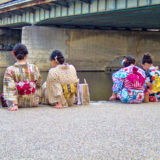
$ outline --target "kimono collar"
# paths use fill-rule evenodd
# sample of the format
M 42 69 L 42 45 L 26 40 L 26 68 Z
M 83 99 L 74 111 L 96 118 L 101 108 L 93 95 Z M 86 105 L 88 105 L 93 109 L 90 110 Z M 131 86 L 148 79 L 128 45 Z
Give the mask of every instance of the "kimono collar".
M 160 68 L 157 66 L 152 66 L 148 69 L 150 70 L 154 70 L 152 69 L 158 70 Z
M 22 66 L 26 66 L 30 63 L 26 62 L 25 64 L 20 64 L 17 62 L 13 65 L 16 67 Z
M 69 69 L 70 67 L 70 65 L 66 63 L 67 64 L 61 64 L 57 65 L 58 68 L 63 69 Z

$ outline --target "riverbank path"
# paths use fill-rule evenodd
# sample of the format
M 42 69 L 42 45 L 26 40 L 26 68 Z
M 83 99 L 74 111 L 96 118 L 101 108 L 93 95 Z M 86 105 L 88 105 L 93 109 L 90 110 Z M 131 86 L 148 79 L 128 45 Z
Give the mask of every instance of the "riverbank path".
M 54 109 L 48 106 L 41 106 L 37 108 L 20 109 L 18 112 L 9 112 L 5 109 L 0 109 L 0 159 L 3 160 L 160 160 L 160 103 L 134 104 L 108 103 L 110 102 L 102 103 L 93 103 L 88 106 L 79 106 L 68 108 L 61 110 Z

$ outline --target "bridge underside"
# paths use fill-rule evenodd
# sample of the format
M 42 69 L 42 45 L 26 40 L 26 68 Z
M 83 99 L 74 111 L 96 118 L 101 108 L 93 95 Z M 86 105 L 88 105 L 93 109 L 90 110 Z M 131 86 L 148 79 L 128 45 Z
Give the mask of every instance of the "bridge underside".
M 156 18 L 160 17 L 160 5 L 154 5 L 156 6 L 145 7 L 135 8 L 120 10 L 110 11 L 106 12 L 102 12 L 90 14 L 81 15 L 64 17 L 58 18 L 50 18 L 36 23 L 36 25 L 53 26 L 77 28 L 88 28 L 111 29 L 115 29 L 120 28 L 129 29 L 133 28 L 138 29 L 142 28 L 143 29 L 160 29 L 160 21 Z
M 120 28 L 123 29 L 160 29 L 160 22 L 157 17 L 160 17 L 160 0 L 115 0 L 38 0 L 34 1 L 30 0 L 22 0 L 25 1 L 32 1 L 32 4 L 28 2 L 28 3 L 21 5 L 5 8 L 4 9 L 0 7 L 0 27 L 14 28 L 32 25 L 37 26 L 53 26 L 73 28 L 79 28 L 116 29 Z

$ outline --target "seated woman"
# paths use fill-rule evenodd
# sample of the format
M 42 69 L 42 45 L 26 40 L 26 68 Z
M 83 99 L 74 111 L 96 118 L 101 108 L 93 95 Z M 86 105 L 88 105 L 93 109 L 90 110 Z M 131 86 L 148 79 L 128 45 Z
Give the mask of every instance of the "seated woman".
M 39 102 L 39 97 L 36 92 L 41 86 L 41 77 L 38 68 L 33 64 L 28 64 L 27 59 L 28 51 L 25 45 L 21 44 L 16 44 L 13 49 L 12 53 L 14 57 L 17 62 L 12 66 L 8 67 L 5 72 L 3 83 L 3 96 L 4 100 L 7 104 L 9 112 L 10 111 L 14 111 L 18 110 L 18 107 L 31 107 L 38 106 Z
M 149 53 L 145 53 L 147 54 L 144 54 L 142 61 L 142 66 L 144 69 L 147 77 L 145 83 L 146 81 L 146 85 L 145 92 L 148 92 L 149 94 L 149 101 L 154 102 L 159 102 L 160 100 L 160 72 L 157 67 L 152 64 L 152 58 L 150 54 Z
M 113 86 L 112 88 L 113 92 L 111 98 L 110 96 L 110 101 L 117 100 L 115 99 L 119 99 L 124 103 L 142 103 L 144 99 L 144 88 L 145 76 L 145 72 L 140 68 L 136 66 L 135 65 L 135 60 L 132 56 L 128 56 L 122 61 L 122 65 L 125 67 L 114 73 L 112 77 L 113 81 Z
M 48 100 L 50 105 L 53 105 L 54 108 L 62 108 L 65 106 L 72 106 L 76 101 L 77 85 L 79 82 L 76 71 L 73 65 L 65 64 L 64 63 L 65 60 L 64 57 L 60 51 L 57 50 L 53 51 L 53 52 L 50 57 L 51 64 L 53 68 L 51 69 L 50 70 L 47 78 L 46 85 Z

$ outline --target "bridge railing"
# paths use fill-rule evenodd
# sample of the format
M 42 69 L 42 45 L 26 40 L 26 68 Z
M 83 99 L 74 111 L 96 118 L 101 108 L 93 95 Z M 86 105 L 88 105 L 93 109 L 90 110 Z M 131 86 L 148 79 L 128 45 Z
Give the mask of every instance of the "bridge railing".
M 12 7 L 12 6 L 21 4 L 33 1 L 34 0 L 16 0 L 3 4 L 0 5 L 0 9 L 3 9 L 8 7 Z

